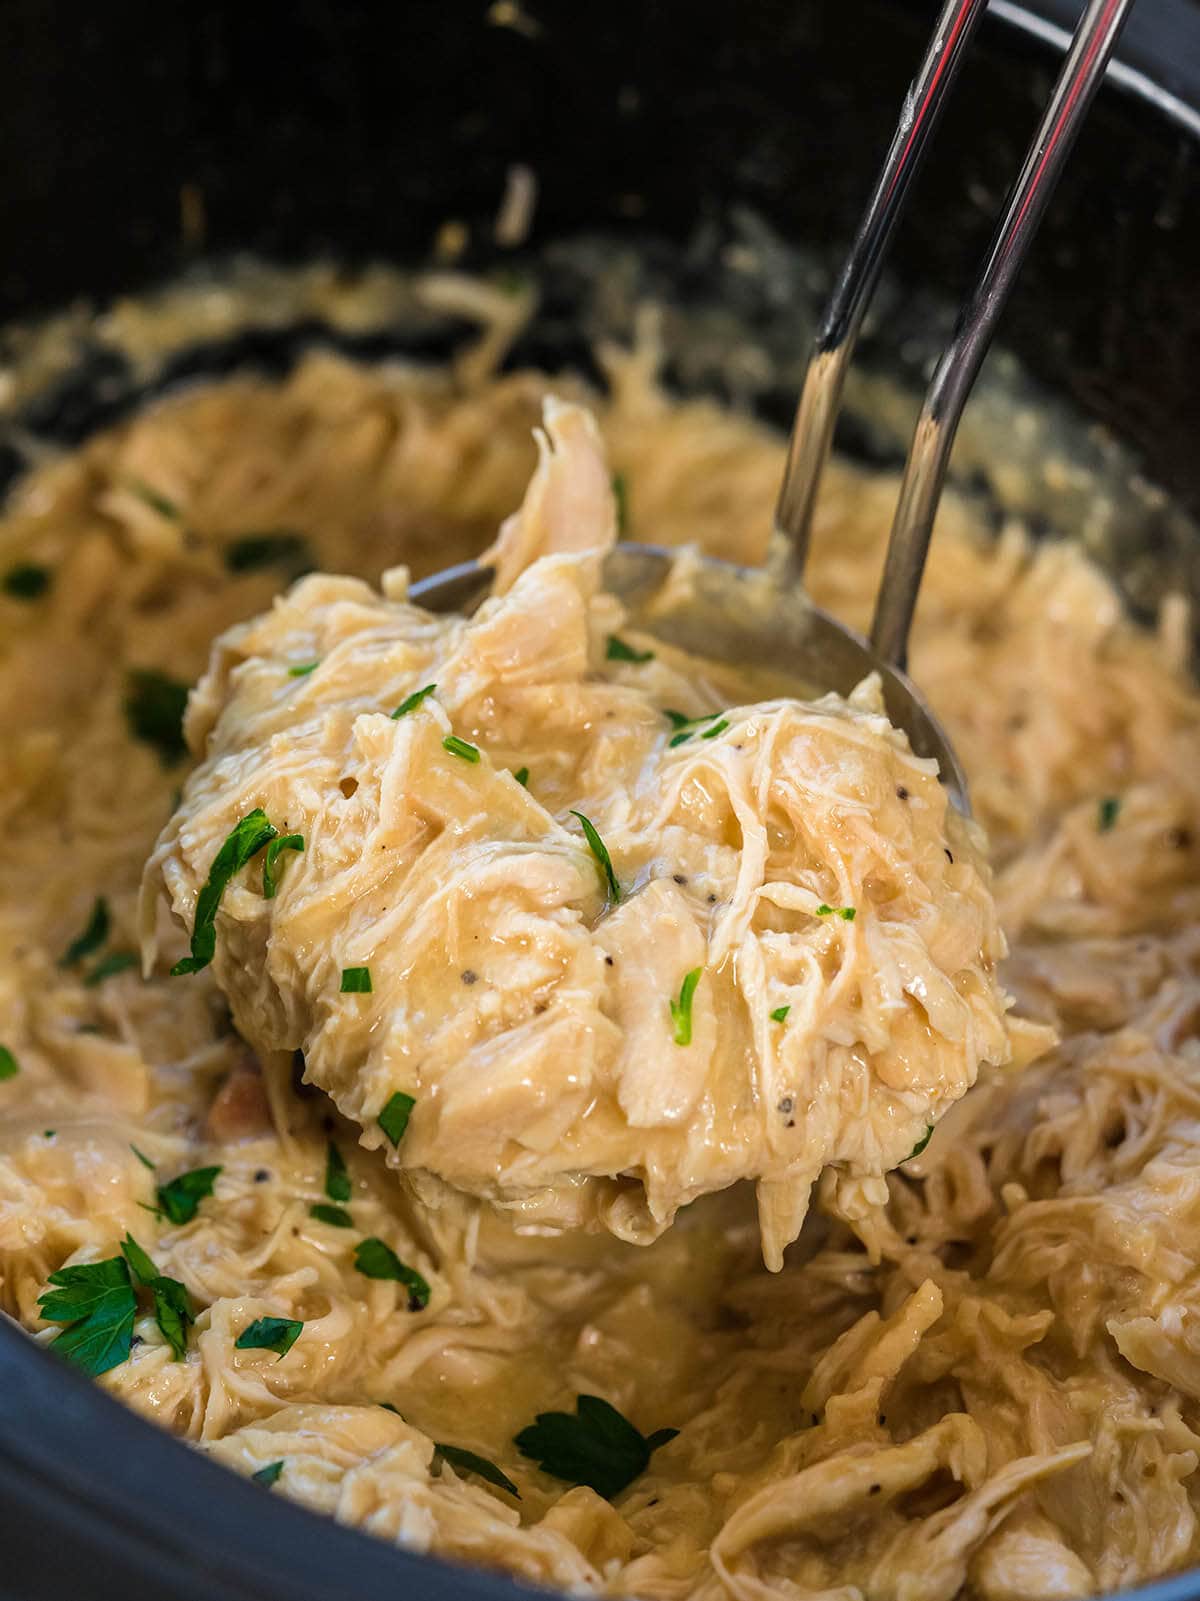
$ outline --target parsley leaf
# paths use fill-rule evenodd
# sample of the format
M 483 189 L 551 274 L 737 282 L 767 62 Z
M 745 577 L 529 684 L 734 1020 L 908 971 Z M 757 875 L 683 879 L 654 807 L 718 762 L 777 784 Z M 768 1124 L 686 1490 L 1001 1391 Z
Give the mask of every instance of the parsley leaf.
M 425 699 L 436 691 L 437 683 L 431 683 L 409 695 L 391 714 L 391 719 L 396 720 L 415 710 Z
M 429 1284 L 422 1275 L 402 1262 L 390 1246 L 377 1237 L 369 1237 L 359 1242 L 355 1249 L 354 1264 L 357 1270 L 369 1279 L 398 1281 L 409 1290 L 409 1310 L 420 1310 L 427 1306 L 431 1292 Z
M 322 1203 L 318 1203 L 310 1208 L 309 1216 L 332 1227 L 347 1228 L 353 1226 L 353 1220 L 349 1212 L 339 1206 Z
M 769 1013 L 770 1020 L 776 1022 L 783 1022 L 787 1017 L 791 1008 L 790 1003 L 776 1008 Z
M 15 1054 L 6 1046 L 0 1045 L 0 1082 L 14 1078 L 20 1070 Z
M 325 1177 L 325 1193 L 331 1201 L 344 1202 L 351 1200 L 352 1188 L 346 1164 L 336 1145 L 331 1140 L 327 1146 L 327 1157 Z
M 477 747 L 457 736 L 452 735 L 442 739 L 443 748 L 449 753 L 457 756 L 471 763 L 478 763 L 480 759 L 480 753 Z
M 159 1273 L 148 1255 L 128 1233 L 120 1247 L 133 1276 L 152 1294 L 155 1319 L 176 1360 L 183 1360 L 186 1354 L 187 1330 L 194 1321 L 189 1295 L 181 1282 Z
M 50 1342 L 54 1351 L 94 1378 L 129 1359 L 137 1301 L 125 1261 L 119 1256 L 104 1261 L 63 1268 L 49 1277 L 50 1288 L 39 1297 L 39 1308 L 44 1319 L 68 1325 Z
M 297 832 L 272 839 L 268 844 L 263 869 L 263 894 L 266 899 L 276 898 L 278 886 L 278 877 L 282 869 L 282 864 L 276 872 L 276 864 L 281 853 L 285 850 L 303 853 L 305 848 L 304 837 Z
M 109 978 L 138 966 L 140 960 L 136 953 L 129 951 L 114 951 L 102 958 L 87 974 L 83 980 L 85 987 L 96 987 Z
M 579 1395 L 576 1399 L 576 1413 L 548 1412 L 538 1414 L 534 1423 L 516 1436 L 514 1442 L 522 1453 L 537 1462 L 544 1471 L 571 1484 L 584 1484 L 610 1500 L 627 1488 L 647 1467 L 652 1453 L 677 1435 L 677 1429 L 662 1429 L 645 1438 L 616 1408 L 597 1396 Z
M 139 479 L 131 479 L 128 484 L 128 489 L 160 515 L 171 520 L 179 520 L 180 514 L 178 506 L 166 496 L 152 486 Z
M 217 911 L 228 883 L 263 847 L 276 838 L 278 833 L 261 808 L 256 808 L 240 820 L 219 849 L 210 867 L 206 883 L 197 900 L 190 956 L 177 962 L 171 970 L 172 977 L 198 972 L 209 965 L 215 953 L 215 920 Z
M 587 843 L 601 870 L 602 877 L 606 882 L 609 893 L 614 903 L 619 903 L 623 897 L 616 877 L 610 855 L 598 832 L 590 820 L 580 812 L 572 810 L 571 814 L 579 820 Z
M 833 907 L 822 902 L 816 909 L 816 915 L 820 917 L 829 916 L 836 916 L 848 922 L 854 921 L 856 916 L 856 908 L 851 906 Z
M 70 967 L 97 951 L 105 942 L 109 934 L 111 923 L 109 908 L 104 897 L 96 897 L 87 924 L 84 929 L 72 942 L 59 960 L 59 966 L 65 968 Z
M 285 1459 L 279 1459 L 255 1471 L 251 1476 L 251 1481 L 271 1488 L 278 1480 L 285 1464 Z
M 303 1321 L 270 1316 L 264 1316 L 254 1320 L 240 1333 L 234 1343 L 236 1350 L 264 1349 L 276 1352 L 281 1360 L 294 1344 L 304 1325 Z
M 638 651 L 615 635 L 609 635 L 607 639 L 606 652 L 606 660 L 635 664 L 643 664 L 655 658 L 655 651 Z
M 516 781 L 524 788 L 528 788 L 530 772 L 528 766 L 523 766 L 516 771 L 513 775 Z
M 664 713 L 671 722 L 676 731 L 668 743 L 669 748 L 675 748 L 688 740 L 701 728 L 706 724 L 716 723 L 722 717 L 719 712 L 708 714 L 695 718 L 690 718 L 676 711 L 664 709 Z M 728 726 L 728 720 L 721 721 L 717 728 L 704 733 L 702 737 L 711 738 Z
M 215 1180 L 222 1170 L 221 1166 L 211 1166 L 188 1171 L 178 1176 L 167 1184 L 157 1188 L 158 1209 L 172 1224 L 179 1225 L 188 1223 L 195 1217 L 200 1201 L 212 1194 Z
M 137 668 L 128 673 L 124 710 L 131 731 L 136 738 L 155 747 L 164 766 L 171 766 L 188 754 L 182 728 L 189 693 L 188 686 L 157 670 Z
M 312 558 L 308 543 L 302 535 L 288 531 L 244 535 L 226 545 L 223 554 L 226 567 L 229 572 L 236 574 L 259 570 L 272 565 L 280 565 L 298 574 L 312 567 Z
M 710 740 L 716 737 L 721 733 L 728 729 L 730 725 L 728 719 L 724 718 L 710 725 L 700 736 L 703 740 Z
M 928 1125 L 924 1136 L 918 1141 L 912 1150 L 904 1160 L 906 1162 L 912 1160 L 921 1154 L 927 1147 L 934 1131 L 934 1125 Z
M 8 569 L 0 580 L 0 585 L 6 594 L 15 599 L 24 600 L 35 600 L 41 598 L 50 588 L 53 576 L 49 568 L 31 563 L 20 563 Z
M 443 1443 L 435 1443 L 435 1454 L 458 1471 L 472 1473 L 520 1500 L 520 1493 L 513 1481 L 491 1461 L 467 1449 Z
M 372 980 L 369 966 L 355 966 L 344 968 L 341 974 L 340 993 L 349 994 L 368 994 L 373 992 Z
M 398 1145 L 407 1128 L 411 1112 L 415 1104 L 415 1098 L 401 1091 L 393 1093 L 380 1113 L 377 1122 L 394 1147 Z
M 319 659 L 306 663 L 289 666 L 288 671 L 288 677 L 299 678 L 310 675 L 320 664 Z
M 1121 809 L 1122 802 L 1119 796 L 1105 796 L 1098 803 L 1097 827 L 1099 832 L 1108 832 L 1114 827 Z
M 131 1143 L 130 1148 L 133 1153 L 140 1163 L 147 1169 L 152 1172 L 156 1170 L 156 1164 L 141 1152 L 136 1146 Z
M 695 991 L 702 975 L 703 969 L 699 967 L 690 971 L 683 980 L 678 1001 L 671 999 L 669 1005 L 674 1031 L 674 1040 L 677 1045 L 684 1046 L 690 1045 L 692 1038 L 692 1004 Z

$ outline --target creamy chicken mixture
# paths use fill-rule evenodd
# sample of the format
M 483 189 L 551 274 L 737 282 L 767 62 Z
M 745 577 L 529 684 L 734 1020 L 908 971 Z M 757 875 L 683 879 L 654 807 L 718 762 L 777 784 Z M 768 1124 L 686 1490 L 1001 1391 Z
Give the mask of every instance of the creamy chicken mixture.
M 324 1027 L 344 1016 L 352 1033 L 401 980 L 379 948 L 351 949 L 352 921 L 319 915 L 339 831 L 322 812 L 378 807 L 387 760 L 450 737 L 480 747 L 480 762 L 443 750 L 431 787 L 482 783 L 549 858 L 550 906 L 570 902 L 587 924 L 578 959 L 614 957 L 610 1011 L 620 1002 L 622 950 L 605 947 L 599 865 L 565 803 L 585 797 L 619 878 L 647 893 L 649 854 L 637 852 L 671 774 L 701 760 L 716 812 L 775 715 L 745 703 L 705 751 L 649 719 L 675 694 L 670 660 L 608 662 L 613 628 L 566 556 L 521 578 L 476 629 L 434 624 L 418 650 L 396 580 L 308 578 L 274 613 L 225 637 L 188 732 L 212 731 L 210 771 L 189 778 L 178 718 L 214 639 L 265 609 L 298 567 L 379 579 L 407 562 L 417 576 L 479 550 L 522 501 L 547 382 L 535 374 L 365 369 L 315 354 L 282 384 L 240 377 L 182 394 L 37 470 L 1 523 L 3 644 L 0 646 L 0 1305 L 101 1384 L 242 1474 L 389 1540 L 561 1586 L 659 1597 L 1080 1597 L 1189 1564 L 1198 1557 L 1196 1468 L 1200 1462 L 1200 699 L 1185 672 L 1186 616 L 1170 607 L 1156 638 L 1134 631 L 1108 584 L 1072 547 L 985 536 L 961 502 L 945 505 L 912 651 L 913 672 L 950 728 L 989 838 L 1009 956 L 1000 968 L 1028 1024 L 1014 1025 L 1015 1056 L 1033 1065 L 985 1068 L 927 1146 L 887 1175 L 882 1208 L 820 1180 L 821 1207 L 773 1274 L 764 1267 L 749 1185 L 700 1197 L 646 1246 L 465 1200 L 455 1207 L 396 1182 L 407 1141 L 437 1140 L 384 1051 L 360 1087 Z M 702 403 L 669 402 L 638 357 L 615 362 L 608 397 L 592 397 L 632 535 L 761 558 L 781 444 L 757 426 Z M 381 688 L 398 696 L 535 597 L 523 585 L 577 595 L 573 645 L 588 692 L 627 711 L 663 788 L 642 819 L 605 810 L 604 784 L 576 786 L 579 731 L 440 690 L 393 722 Z M 798 941 L 797 971 L 761 973 L 773 1093 L 803 1015 L 806 962 L 828 977 L 877 921 L 867 866 L 739 930 L 768 955 Z M 165 960 L 144 980 L 136 958 L 139 879 L 164 826 L 172 896 L 190 933 L 199 887 L 244 800 L 265 802 L 277 833 L 232 877 L 216 919 L 215 961 L 171 978 Z M 673 1029 L 683 979 L 719 935 L 733 897 L 732 842 L 688 812 L 683 868 L 656 893 L 685 932 L 662 969 L 657 940 L 629 952 L 652 980 L 656 1014 L 621 1027 Z M 812 585 L 818 599 L 860 626 L 866 619 L 896 484 L 834 463 L 819 517 Z M 868 707 L 796 714 L 825 736 L 865 726 L 888 771 L 886 830 L 927 867 L 938 896 L 966 892 L 933 857 L 947 823 L 931 778 L 878 728 Z M 511 1025 L 456 945 L 455 987 L 418 977 L 472 1048 Z M 309 800 L 287 754 L 311 740 L 316 769 L 351 791 Z M 272 926 L 286 971 L 271 973 L 288 1028 L 254 998 L 266 996 L 261 936 Z M 708 968 L 690 999 L 694 1041 L 726 1002 Z M 688 678 L 683 714 L 733 704 L 726 685 Z M 992 936 L 925 953 L 945 973 L 969 969 Z M 420 893 L 438 938 L 456 938 L 431 882 Z M 386 653 L 416 652 L 385 670 L 354 649 L 359 631 Z M 189 946 L 165 907 L 158 914 L 171 960 Z M 534 627 L 521 633 L 536 685 L 545 647 Z M 370 968 L 372 990 L 332 983 L 338 970 Z M 563 637 L 569 606 L 551 609 L 547 638 Z M 655 1099 L 631 1058 L 629 1094 Z M 456 1065 L 451 1040 L 437 1060 L 443 1085 Z

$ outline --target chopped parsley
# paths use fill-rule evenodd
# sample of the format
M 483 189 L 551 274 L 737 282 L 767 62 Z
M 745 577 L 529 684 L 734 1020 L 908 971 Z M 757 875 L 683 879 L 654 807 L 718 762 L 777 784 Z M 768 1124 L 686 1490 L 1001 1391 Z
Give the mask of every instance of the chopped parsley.
M 934 1131 L 934 1125 L 928 1125 L 924 1135 L 916 1144 L 912 1150 L 904 1160 L 906 1162 L 912 1160 L 921 1154 L 927 1147 Z
M 352 994 L 368 994 L 373 992 L 371 972 L 369 966 L 353 966 L 342 969 L 339 993 Z
M 436 691 L 437 683 L 431 683 L 410 694 L 391 714 L 391 718 L 395 720 L 405 716 L 420 706 L 425 699 Z
M 288 676 L 295 678 L 299 678 L 307 676 L 314 672 L 320 664 L 319 660 L 314 660 L 307 663 L 293 665 L 288 668 Z
M 1110 831 L 1114 827 L 1120 812 L 1122 803 L 1120 797 L 1114 796 L 1105 796 L 1098 802 L 1097 830 L 1102 833 Z
M 139 958 L 136 953 L 129 951 L 115 951 L 108 954 L 92 967 L 83 980 L 85 987 L 96 987 L 109 978 L 139 966 Z
M 325 1176 L 325 1194 L 331 1200 L 337 1202 L 346 1202 L 351 1199 L 352 1189 L 347 1167 L 345 1161 L 336 1145 L 331 1140 L 327 1147 L 327 1156 Z
M 279 875 L 282 871 L 282 864 L 276 866 L 281 853 L 286 850 L 303 853 L 305 848 L 303 836 L 298 833 L 292 833 L 287 835 L 274 837 L 268 844 L 263 869 L 263 894 L 266 899 L 276 898 Z
M 513 1481 L 489 1460 L 468 1449 L 443 1443 L 435 1443 L 435 1454 L 459 1472 L 472 1473 L 520 1500 L 520 1493 Z
M 8 569 L 4 574 L 0 584 L 6 594 L 15 599 L 24 600 L 36 600 L 45 595 L 51 586 L 53 576 L 49 568 L 32 563 L 20 563 Z
M 353 1220 L 349 1212 L 340 1206 L 323 1203 L 318 1203 L 310 1208 L 310 1215 L 313 1219 L 333 1227 L 348 1228 L 353 1226 Z
M 721 733 L 728 729 L 730 725 L 728 719 L 722 718 L 703 731 L 700 737 L 706 740 L 710 740 L 716 737 Z
M 156 1189 L 157 1207 L 153 1209 L 177 1226 L 186 1224 L 195 1217 L 200 1201 L 212 1195 L 215 1181 L 222 1170 L 221 1166 L 209 1166 L 188 1171 Z
M 264 1349 L 274 1351 L 281 1360 L 293 1346 L 304 1325 L 303 1321 L 272 1316 L 264 1316 L 254 1320 L 239 1334 L 234 1343 L 235 1349 L 242 1350 Z
M 676 731 L 668 742 L 669 748 L 675 748 L 688 740 L 706 724 L 717 723 L 723 714 L 716 712 L 692 718 L 672 709 L 664 709 L 664 713 Z M 704 733 L 701 737 L 710 738 L 729 726 L 728 721 L 723 719 L 716 728 Z
M 628 1487 L 648 1466 L 652 1453 L 675 1437 L 679 1431 L 671 1428 L 660 1429 L 646 1438 L 613 1405 L 593 1395 L 578 1395 L 574 1415 L 562 1412 L 538 1413 L 534 1424 L 517 1434 L 514 1442 L 522 1454 L 537 1462 L 543 1471 L 574 1485 L 586 1485 L 610 1501 Z
M 274 1486 L 281 1474 L 285 1464 L 285 1459 L 279 1459 L 260 1468 L 251 1475 L 251 1480 L 268 1488 Z
M 415 1104 L 415 1098 L 403 1092 L 399 1091 L 393 1093 L 380 1113 L 377 1122 L 394 1147 L 398 1145 L 407 1128 L 411 1112 Z
M 836 916 L 848 922 L 854 921 L 856 916 L 856 908 L 851 906 L 833 907 L 822 902 L 816 909 L 815 915 L 822 917 L 827 916 Z
M 14 1078 L 20 1071 L 19 1065 L 13 1052 L 6 1046 L 0 1044 L 0 1082 Z
M 131 479 L 128 484 L 128 489 L 161 516 L 171 520 L 179 520 L 180 511 L 177 505 L 166 496 L 152 486 L 139 479 Z
M 260 808 L 256 808 L 240 820 L 219 849 L 210 867 L 206 883 L 197 900 L 190 955 L 176 963 L 171 970 L 173 976 L 196 973 L 209 965 L 215 953 L 215 917 L 228 882 L 265 846 L 277 837 L 278 832 Z
M 683 980 L 678 1001 L 674 999 L 669 1000 L 670 1014 L 672 1019 L 675 1044 L 682 1046 L 689 1046 L 692 1040 L 692 1005 L 695 992 L 704 968 L 698 967 L 689 972 Z
M 528 788 L 530 772 L 528 766 L 523 766 L 516 771 L 513 775 L 516 781 L 524 788 Z
M 195 1319 L 185 1285 L 174 1279 L 160 1274 L 148 1255 L 127 1232 L 120 1248 L 133 1277 L 152 1294 L 155 1319 L 176 1360 L 183 1360 L 186 1354 L 187 1331 Z
M 790 1004 L 786 1004 L 772 1010 L 769 1015 L 771 1021 L 777 1022 L 781 1023 L 785 1021 L 791 1009 Z
M 130 1148 L 137 1159 L 145 1168 L 152 1172 L 156 1170 L 156 1164 L 141 1152 L 136 1146 L 131 1143 Z
M 615 635 L 607 636 L 606 660 L 638 664 L 643 664 L 655 658 L 655 651 L 638 651 Z
M 442 740 L 443 748 L 449 753 L 457 756 L 471 763 L 478 763 L 480 759 L 480 753 L 477 747 L 455 735 L 451 735 Z
M 629 526 L 629 482 L 623 472 L 613 472 L 613 499 L 616 503 L 616 536 L 623 541 Z
M 128 673 L 124 710 L 131 731 L 137 739 L 156 748 L 164 766 L 171 766 L 188 754 L 182 726 L 189 693 L 188 686 L 157 670 L 137 668 Z
M 409 1310 L 416 1311 L 428 1306 L 431 1292 L 429 1284 L 422 1275 L 402 1262 L 391 1247 L 377 1237 L 369 1237 L 360 1241 L 355 1248 L 354 1265 L 359 1272 L 370 1279 L 397 1281 L 409 1290 Z
M 71 967 L 98 950 L 107 940 L 111 924 L 109 908 L 106 900 L 102 897 L 96 897 L 85 929 L 73 940 L 59 960 L 59 967 Z
M 237 574 L 259 570 L 276 565 L 298 572 L 312 568 L 312 559 L 308 543 L 302 535 L 288 531 L 251 534 L 236 539 L 226 546 L 223 553 L 226 568 L 232 573 Z
M 600 868 L 602 877 L 606 883 L 609 894 L 614 903 L 619 903 L 623 897 L 616 877 L 610 855 L 599 834 L 590 820 L 580 812 L 572 810 L 571 814 L 579 820 L 587 843 Z
M 137 1302 L 126 1261 L 119 1256 L 102 1261 L 63 1268 L 48 1277 L 51 1287 L 39 1297 L 39 1309 L 44 1320 L 67 1325 L 50 1343 L 53 1350 L 93 1378 L 126 1361 L 130 1355 Z

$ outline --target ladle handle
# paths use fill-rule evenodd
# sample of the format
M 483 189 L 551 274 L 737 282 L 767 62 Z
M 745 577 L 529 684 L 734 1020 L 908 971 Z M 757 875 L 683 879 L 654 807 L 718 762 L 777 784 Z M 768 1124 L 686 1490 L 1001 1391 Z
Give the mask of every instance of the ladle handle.
M 1050 100 L 998 226 L 972 296 L 965 305 L 928 388 L 912 440 L 891 533 L 870 639 L 879 655 L 900 667 L 905 663 L 908 637 L 935 517 L 958 424 L 1003 309 L 1100 81 L 1134 0 L 1088 0 Z
M 876 185 L 814 337 L 812 353 L 794 419 L 784 477 L 775 515 L 775 528 L 787 538 L 783 578 L 799 583 L 806 561 L 817 489 L 829 452 L 846 371 L 895 226 L 971 36 L 986 7 L 986 0 L 946 0 L 921 67 L 905 98 L 898 123 Z

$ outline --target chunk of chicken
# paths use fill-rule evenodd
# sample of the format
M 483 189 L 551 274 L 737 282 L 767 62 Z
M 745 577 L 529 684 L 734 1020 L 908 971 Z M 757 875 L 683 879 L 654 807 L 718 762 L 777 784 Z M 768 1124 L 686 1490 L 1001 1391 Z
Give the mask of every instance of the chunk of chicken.
M 847 699 L 719 698 L 720 673 L 659 645 L 611 657 L 617 604 L 598 590 L 599 555 L 577 550 L 539 557 L 472 619 L 437 617 L 350 579 L 308 577 L 262 617 L 223 636 L 190 708 L 188 734 L 201 760 L 147 868 L 142 914 L 150 959 L 159 889 L 188 929 L 214 857 L 239 819 L 256 807 L 305 842 L 270 900 L 252 872 L 228 886 L 218 914 L 215 971 L 241 1033 L 257 1052 L 303 1050 L 307 1074 L 428 1194 L 438 1181 L 558 1226 L 601 1226 L 640 1242 L 665 1230 L 681 1204 L 745 1178 L 758 1181 L 765 1259 L 775 1268 L 802 1224 L 811 1183 L 831 1163 L 859 1186 L 899 1163 L 986 1063 L 1006 1060 L 1005 1000 L 994 975 L 1003 947 L 976 832 L 949 807 L 932 763 L 917 759 L 884 715 L 874 681 Z M 577 408 L 549 408 L 543 456 L 525 505 L 497 544 L 500 571 L 556 543 L 601 547 L 612 538 L 611 492 L 591 424 Z M 378 1119 L 398 1091 L 416 1103 L 395 1149 Z M 344 969 L 368 967 L 371 992 L 343 993 Z M 437 686 L 401 716 L 391 714 L 427 686 Z M 314 672 L 290 677 L 288 665 L 316 661 Z M 560 478 L 576 461 L 582 488 Z

